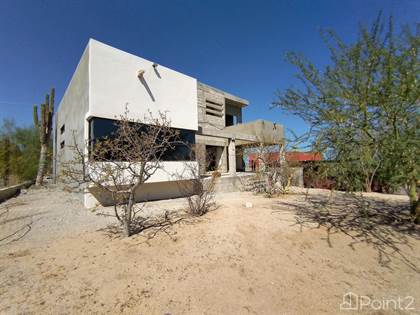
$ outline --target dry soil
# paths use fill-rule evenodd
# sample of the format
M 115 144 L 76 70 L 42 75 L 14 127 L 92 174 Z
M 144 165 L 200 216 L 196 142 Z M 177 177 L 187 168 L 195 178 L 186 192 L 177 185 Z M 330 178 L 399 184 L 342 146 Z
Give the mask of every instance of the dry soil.
M 352 314 L 339 308 L 347 291 L 374 300 L 402 299 L 401 307 L 406 308 L 412 306 L 412 310 L 396 310 L 392 303 L 374 314 L 420 313 L 420 245 L 419 230 L 406 220 L 406 197 L 371 194 L 361 201 L 336 192 L 330 200 L 337 207 L 324 208 L 329 196 L 329 191 L 311 190 L 307 196 L 304 190 L 295 189 L 293 194 L 272 198 L 267 198 L 246 192 L 218 195 L 218 208 L 200 218 L 189 218 L 181 214 L 171 216 L 171 223 L 165 222 L 130 238 L 121 238 L 104 228 L 113 222 L 113 218 L 101 216 L 84 209 L 78 201 L 69 194 L 56 188 L 29 191 L 0 205 L 1 211 L 8 210 L 7 218 L 0 224 L 1 238 L 5 238 L 15 230 L 20 230 L 16 234 L 3 240 L 0 247 L 0 313 L 5 314 L 337 314 Z M 376 212 L 365 211 L 360 219 L 360 202 L 392 216 L 377 219 Z M 370 304 L 361 310 L 367 313 L 375 313 Z M 358 212 L 350 218 L 346 213 Z M 163 206 L 171 207 L 170 201 Z

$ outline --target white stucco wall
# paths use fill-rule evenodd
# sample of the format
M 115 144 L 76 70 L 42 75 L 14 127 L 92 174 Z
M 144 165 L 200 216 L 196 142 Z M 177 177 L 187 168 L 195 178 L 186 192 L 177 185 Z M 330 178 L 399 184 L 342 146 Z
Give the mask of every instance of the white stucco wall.
M 151 170 L 155 173 L 147 180 L 147 183 L 156 182 L 183 180 L 191 179 L 194 173 L 198 172 L 198 165 L 196 161 L 169 161 L 165 162 L 162 162 Z M 127 170 L 125 170 L 117 174 L 120 184 L 126 184 L 132 181 L 133 178 L 132 173 Z M 99 169 L 116 166 L 116 164 L 111 164 L 108 162 L 96 162 L 88 166 L 94 169 Z M 94 174 L 94 178 L 99 179 L 104 177 L 109 178 L 106 171 L 104 172 L 100 172 L 98 177 L 98 171 L 92 171 L 92 174 Z M 116 162 L 120 166 L 128 166 L 127 162 Z M 135 169 L 140 170 L 140 164 L 136 165 L 131 165 L 131 167 Z M 151 167 L 154 167 L 155 163 L 150 163 Z
M 135 195 L 135 200 L 140 201 L 166 199 L 180 197 L 184 197 L 188 191 L 184 189 L 188 188 L 185 184 L 179 184 L 194 178 L 193 173 L 198 173 L 198 162 L 195 161 L 185 162 L 172 161 L 174 162 L 162 162 L 160 166 L 150 178 L 138 190 Z M 84 195 L 84 203 L 85 207 L 90 208 L 100 205 L 111 205 L 113 201 L 110 194 L 91 186 Z M 122 177 L 125 180 L 130 180 L 131 178 L 129 173 L 126 171 Z
M 92 39 L 89 41 L 90 61 L 90 102 L 88 116 L 115 119 L 124 113 L 125 105 L 128 104 L 130 118 L 142 120 L 149 110 L 155 115 L 160 111 L 166 113 L 171 122 L 171 127 L 193 130 L 198 130 L 197 103 L 197 83 L 196 79 L 160 65 L 157 66 L 155 71 L 152 62 L 102 43 Z M 179 174 L 183 172 L 185 162 L 162 162 L 162 167 L 147 182 L 159 182 L 175 180 L 172 174 Z M 143 82 L 137 76 L 139 70 L 145 70 Z
M 60 165 L 62 161 L 67 161 L 73 159 L 73 153 L 69 146 L 73 146 L 75 139 L 80 148 L 84 148 L 85 144 L 87 130 L 85 117 L 89 109 L 89 50 L 87 46 L 80 60 L 62 99 L 57 109 L 55 125 L 57 136 L 54 149 L 54 156 L 57 160 L 56 167 L 57 176 L 60 176 L 61 169 Z M 64 125 L 65 130 L 62 135 L 59 129 Z M 63 140 L 66 146 L 60 149 L 60 145 Z
M 89 115 L 112 119 L 122 114 L 126 104 L 128 104 L 131 118 L 142 119 L 149 109 L 154 115 L 159 111 L 166 112 L 171 121 L 172 127 L 194 130 L 198 130 L 197 105 L 197 81 L 193 78 L 160 65 L 154 71 L 153 62 L 125 52 L 94 40 L 89 40 L 90 56 L 90 102 Z M 143 83 L 137 76 L 139 70 L 145 70 Z
M 75 132 L 77 143 L 83 147 L 88 137 L 88 117 L 97 117 L 115 119 L 124 113 L 126 103 L 130 111 L 130 118 L 142 120 L 149 110 L 156 115 L 159 111 L 166 112 L 172 127 L 193 130 L 198 130 L 197 105 L 197 83 L 196 79 L 162 66 L 158 65 L 155 72 L 152 62 L 125 52 L 94 40 L 90 40 L 85 50 L 62 99 L 57 112 L 56 123 L 57 133 L 56 152 L 58 177 L 60 173 L 60 160 L 68 160 L 72 159 L 72 154 L 67 146 L 72 144 L 72 136 Z M 175 161 L 171 162 L 162 162 L 162 167 L 147 182 L 154 185 L 147 196 L 165 196 L 165 191 L 159 189 L 159 183 L 170 182 L 174 191 L 180 174 L 184 173 L 183 180 L 188 178 L 184 172 L 186 162 Z M 97 203 L 94 196 L 88 193 L 84 197 L 85 206 L 89 207 Z M 137 76 L 139 69 L 145 70 L 143 83 Z M 60 135 L 60 127 L 65 124 L 65 133 Z M 60 150 L 60 142 L 65 140 L 65 148 Z M 197 167 L 198 163 L 194 161 L 188 163 Z M 177 195 L 168 191 L 169 197 Z

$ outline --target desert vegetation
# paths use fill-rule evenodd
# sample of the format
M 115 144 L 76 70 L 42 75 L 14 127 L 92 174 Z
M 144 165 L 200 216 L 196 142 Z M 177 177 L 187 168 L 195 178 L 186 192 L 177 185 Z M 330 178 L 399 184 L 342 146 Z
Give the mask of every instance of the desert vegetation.
M 128 107 L 126 107 L 126 112 L 116 121 L 115 132 L 108 136 L 88 142 L 81 146 L 75 140 L 73 144 L 69 146 L 73 154 L 73 158 L 63 163 L 62 173 L 68 185 L 79 191 L 86 192 L 93 188 L 97 188 L 101 192 L 107 193 L 112 199 L 115 217 L 121 223 L 125 235 L 129 236 L 144 229 L 144 220 L 148 220 L 140 215 L 145 203 L 135 199 L 137 194 L 141 194 L 143 186 L 155 173 L 162 169 L 165 154 L 178 148 L 192 152 L 192 147 L 180 140 L 178 130 L 171 127 L 171 124 L 165 113 L 159 112 L 156 118 L 150 111 L 142 120 L 130 119 Z M 203 215 L 208 211 L 213 201 L 214 180 L 204 184 L 204 179 L 199 175 L 197 165 L 184 162 L 184 174 L 178 174 L 178 179 L 183 183 L 179 186 L 188 197 L 189 212 L 193 215 Z M 184 184 L 185 178 L 189 180 Z
M 40 112 L 38 116 L 38 107 L 35 105 L 33 109 L 33 115 L 34 125 L 39 134 L 40 152 L 38 168 L 35 185 L 37 186 L 41 186 L 48 167 L 51 160 L 51 149 L 50 149 L 52 140 L 51 136 L 52 132 L 54 112 L 55 90 L 56 89 L 52 88 L 50 94 L 46 95 L 44 103 L 40 105 Z
M 360 26 L 357 39 L 354 43 L 345 43 L 333 30 L 324 30 L 322 34 L 330 53 L 330 64 L 323 69 L 318 69 L 314 64 L 298 53 L 288 53 L 288 59 L 298 70 L 297 76 L 303 88 L 291 88 L 278 92 L 278 97 L 273 106 L 303 119 L 309 126 L 309 131 L 306 135 L 311 150 L 322 153 L 329 162 L 320 166 L 318 175 L 334 179 L 335 188 L 347 191 L 371 191 L 374 182 L 382 187 L 385 192 L 392 192 L 405 187 L 410 199 L 411 211 L 414 221 L 420 223 L 420 208 L 418 188 L 420 160 L 419 109 L 420 83 L 418 79 L 420 71 L 419 51 L 420 45 L 419 28 L 406 25 L 396 34 L 392 17 L 385 22 L 380 15 L 371 26 Z
M 37 186 L 41 186 L 45 175 L 51 174 L 52 160 L 52 150 L 51 146 L 55 96 L 55 90 L 53 87 L 50 93 L 46 95 L 45 102 L 40 105 L 39 113 L 36 104 L 33 109 L 33 119 L 34 125 L 26 127 L 19 126 L 12 120 L 4 120 L 0 129 L 0 185 L 5 186 L 19 183 L 23 181 L 30 181 L 34 180 Z
M 267 197 L 272 197 L 287 193 L 292 185 L 293 171 L 291 164 L 284 159 L 284 145 L 269 145 L 262 143 L 259 143 L 245 146 L 238 152 L 241 156 L 244 152 L 253 154 L 255 158 L 255 174 L 250 178 L 242 181 L 242 185 L 244 190 L 253 192 L 259 194 L 263 194 Z M 277 157 L 279 158 L 273 158 L 273 154 Z
M 193 216 L 201 216 L 205 214 L 215 207 L 215 188 L 217 181 L 220 176 L 220 172 L 216 170 L 208 177 L 201 175 L 198 168 L 190 164 L 185 164 L 183 175 L 178 174 L 177 176 L 180 181 L 178 185 L 182 193 L 186 196 L 187 202 L 187 212 Z M 194 147 L 190 149 L 193 155 L 195 150 L 195 149 Z M 187 181 L 183 180 L 186 177 L 190 179 Z
M 15 122 L 10 120 L 4 120 L 0 129 L 0 186 L 5 186 L 17 184 L 23 181 L 33 180 L 37 174 L 39 153 L 40 149 L 37 131 L 32 127 L 20 127 L 16 126 Z

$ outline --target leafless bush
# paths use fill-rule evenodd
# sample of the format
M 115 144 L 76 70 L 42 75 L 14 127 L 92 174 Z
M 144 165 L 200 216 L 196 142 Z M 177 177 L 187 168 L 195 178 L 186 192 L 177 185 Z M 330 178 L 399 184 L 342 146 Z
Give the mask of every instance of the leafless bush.
M 215 175 L 218 173 L 214 173 L 212 176 L 206 179 L 199 177 L 192 179 L 192 186 L 193 194 L 187 197 L 189 209 L 189 214 L 196 216 L 201 216 L 205 214 L 215 205 L 214 196 L 214 188 L 217 176 Z
M 280 150 L 278 151 L 279 146 L 268 144 L 261 143 L 257 144 L 253 144 L 242 149 L 252 153 L 255 157 L 256 164 L 254 165 L 255 169 L 255 173 L 252 178 L 248 178 L 246 183 L 242 183 L 246 190 L 256 193 L 264 193 L 268 198 L 280 194 L 287 193 L 291 185 L 293 176 L 293 170 L 284 159 L 283 146 L 280 146 Z
M 289 190 L 292 182 L 293 174 L 293 170 L 289 166 L 287 162 L 281 163 L 277 161 L 275 162 L 271 162 L 267 163 L 266 172 L 266 181 L 265 192 L 268 197 L 280 194 L 286 194 Z
M 217 178 L 221 176 L 219 171 L 214 171 L 210 177 L 205 177 L 200 174 L 199 169 L 195 167 L 190 164 L 186 164 L 186 174 L 189 179 L 186 181 L 181 180 L 179 185 L 181 190 L 187 197 L 188 207 L 188 211 L 191 215 L 196 216 L 201 216 L 207 213 L 211 208 L 215 206 L 215 187 Z
M 70 147 L 73 153 L 73 159 L 63 163 L 63 175 L 72 183 L 76 183 L 83 189 L 96 188 L 109 194 L 113 200 L 115 216 L 122 225 L 126 236 L 132 235 L 136 230 L 137 216 L 142 209 L 142 205 L 136 205 L 135 195 L 140 192 L 142 186 L 161 166 L 162 159 L 165 153 L 180 144 L 177 130 L 170 127 L 170 122 L 164 113 L 160 112 L 156 118 L 150 112 L 141 120 L 133 120 L 129 118 L 129 112 L 127 106 L 124 115 L 120 116 L 115 125 L 116 129 L 112 135 L 91 141 L 85 144 L 86 148 L 79 146 L 76 142 Z

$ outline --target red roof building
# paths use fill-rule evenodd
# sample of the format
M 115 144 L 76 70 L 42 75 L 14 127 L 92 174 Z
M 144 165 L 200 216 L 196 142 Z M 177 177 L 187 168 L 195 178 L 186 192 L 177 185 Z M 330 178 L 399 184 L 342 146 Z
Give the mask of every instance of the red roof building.
M 302 162 L 309 161 L 321 161 L 322 159 L 322 154 L 318 152 L 307 152 L 289 151 L 291 152 L 286 152 L 285 157 L 286 155 L 286 161 Z
M 317 161 L 321 161 L 323 158 L 321 153 L 317 152 L 305 152 L 291 151 L 285 153 L 285 157 L 287 162 L 293 162 L 300 163 L 298 162 Z M 248 164 L 253 171 L 261 163 L 258 160 L 258 153 L 248 153 Z M 264 154 L 264 159 L 268 162 L 273 162 L 279 160 L 279 152 L 272 152 Z

